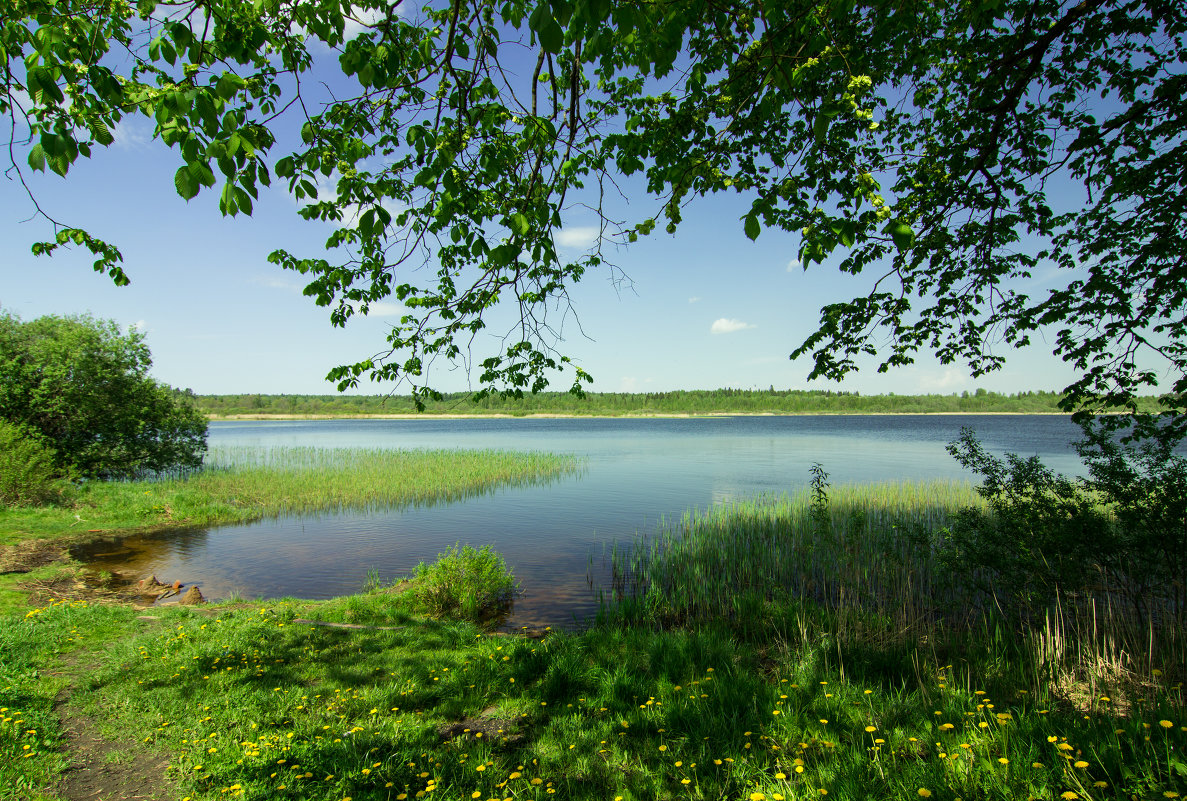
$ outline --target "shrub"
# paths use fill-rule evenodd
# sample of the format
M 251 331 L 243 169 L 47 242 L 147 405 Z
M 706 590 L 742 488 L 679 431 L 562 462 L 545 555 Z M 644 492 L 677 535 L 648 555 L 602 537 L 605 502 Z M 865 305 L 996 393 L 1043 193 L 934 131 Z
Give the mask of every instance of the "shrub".
M 477 550 L 468 545 L 460 548 L 455 544 L 431 565 L 420 563 L 415 570 L 411 592 L 422 607 L 430 614 L 437 616 L 455 616 L 476 622 L 486 621 L 509 611 L 518 587 L 502 556 L 486 545 Z
M 200 466 L 206 449 L 207 420 L 195 407 L 192 392 L 174 390 L 149 376 L 152 361 L 143 333 L 135 330 L 124 332 L 114 323 L 85 316 L 69 317 L 47 316 L 25 323 L 11 313 L 0 311 L 0 417 L 26 429 L 51 448 L 56 466 L 87 478 L 133 478 L 162 471 L 184 470 Z
M 23 506 L 42 505 L 63 500 L 67 494 L 70 484 L 54 463 L 54 451 L 43 444 L 25 429 L 0 419 L 0 504 L 7 506 Z
M 1007 612 L 1026 615 L 1046 608 L 1058 594 L 1081 592 L 1101 569 L 1111 569 L 1116 563 L 1119 545 L 1115 526 L 1101 505 L 1099 497 L 1086 482 L 1053 472 L 1036 457 L 1023 458 L 1009 453 L 1003 460 L 988 454 L 970 429 L 964 429 L 960 438 L 947 449 L 964 466 L 985 477 L 977 492 L 987 500 L 987 509 L 963 509 L 945 533 L 940 556 L 952 570 L 992 596 Z

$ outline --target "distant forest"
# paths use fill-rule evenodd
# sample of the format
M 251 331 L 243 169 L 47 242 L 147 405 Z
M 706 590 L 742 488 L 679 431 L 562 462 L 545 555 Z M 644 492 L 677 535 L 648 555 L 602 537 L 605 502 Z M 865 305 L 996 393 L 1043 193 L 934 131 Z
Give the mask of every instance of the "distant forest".
M 526 395 L 520 399 L 491 396 L 475 401 L 469 393 L 445 394 L 441 400 L 427 402 L 426 414 L 491 414 L 518 415 L 544 414 L 600 416 L 679 414 L 724 414 L 967 413 L 1059 413 L 1060 393 L 1039 391 L 1006 395 L 982 390 L 946 395 L 862 395 L 856 392 L 783 390 L 722 389 L 643 393 L 587 393 L 584 400 L 564 391 Z M 211 416 L 256 415 L 297 415 L 360 416 L 416 413 L 411 396 L 305 395 L 196 395 L 197 407 Z M 1157 411 L 1157 400 L 1153 397 L 1141 399 L 1146 410 Z

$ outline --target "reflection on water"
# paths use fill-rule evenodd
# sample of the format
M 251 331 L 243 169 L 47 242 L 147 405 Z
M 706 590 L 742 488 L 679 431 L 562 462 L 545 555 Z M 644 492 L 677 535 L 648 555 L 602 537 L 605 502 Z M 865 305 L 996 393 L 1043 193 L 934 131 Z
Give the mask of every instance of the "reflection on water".
M 825 416 L 685 419 L 321 421 L 212 423 L 210 441 L 213 446 L 278 446 L 509 449 L 573 453 L 585 458 L 586 470 L 539 486 L 496 487 L 476 496 L 446 504 L 286 518 L 210 529 L 189 529 L 98 544 L 77 554 L 80 562 L 135 578 L 155 573 L 161 580 L 198 584 L 208 599 L 270 597 L 327 598 L 359 591 L 373 568 L 386 583 L 404 575 L 455 543 L 492 546 L 504 555 L 523 588 L 510 625 L 562 625 L 591 616 L 597 605 L 587 577 L 591 568 L 600 569 L 604 549 L 614 541 L 627 542 L 664 520 L 739 498 L 796 490 L 808 482 L 811 462 L 822 462 L 834 484 L 913 479 L 970 478 L 943 450 L 965 424 L 974 427 L 989 449 L 1039 455 L 1053 468 L 1072 473 L 1082 469 L 1070 446 L 1079 430 L 1063 417 Z

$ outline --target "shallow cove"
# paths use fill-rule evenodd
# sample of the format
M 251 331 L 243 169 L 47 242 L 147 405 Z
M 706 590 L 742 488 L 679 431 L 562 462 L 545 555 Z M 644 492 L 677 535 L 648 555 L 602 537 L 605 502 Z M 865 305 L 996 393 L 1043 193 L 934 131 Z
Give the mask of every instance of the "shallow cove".
M 668 418 L 241 421 L 211 423 L 209 445 L 485 449 L 549 451 L 584 456 L 586 469 L 544 485 L 497 488 L 477 497 L 417 508 L 324 514 L 128 538 L 75 552 L 76 557 L 95 568 L 198 585 L 209 600 L 228 596 L 328 598 L 359 591 L 372 571 L 387 583 L 455 543 L 490 544 L 503 554 L 523 588 L 511 625 L 564 625 L 591 615 L 597 604 L 589 579 L 600 580 L 603 553 L 614 542 L 627 543 L 665 521 L 735 499 L 795 490 L 807 484 L 810 464 L 820 461 L 834 484 L 970 478 L 943 449 L 965 426 L 973 428 L 991 451 L 1038 455 L 1050 466 L 1069 473 L 1083 468 L 1071 447 L 1080 429 L 1060 416 L 858 415 Z

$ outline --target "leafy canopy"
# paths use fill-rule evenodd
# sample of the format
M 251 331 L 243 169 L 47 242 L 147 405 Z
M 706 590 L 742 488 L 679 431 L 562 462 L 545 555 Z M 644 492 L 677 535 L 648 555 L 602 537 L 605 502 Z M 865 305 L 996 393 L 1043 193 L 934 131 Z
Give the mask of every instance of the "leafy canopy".
M 134 477 L 147 472 L 200 466 L 205 450 L 207 422 L 188 396 L 158 382 L 147 374 L 152 362 L 141 332 L 122 333 L 114 323 L 86 317 L 44 317 L 25 323 L 12 314 L 0 313 L 0 419 L 25 432 L 44 447 L 39 458 L 51 458 L 59 473 L 108 478 Z
M 198 2 L 16 0 L 0 31 L 5 67 L 0 107 L 29 127 L 18 175 L 31 167 L 66 174 L 73 162 L 112 142 L 114 126 L 127 114 L 146 114 L 181 159 L 173 183 L 185 199 L 213 188 L 223 214 L 250 213 L 260 187 L 278 176 L 303 205 L 301 216 L 333 223 L 327 254 L 308 256 L 276 250 L 271 261 L 308 277 L 307 293 L 339 324 L 392 296 L 408 309 L 378 354 L 330 373 L 342 388 L 363 379 L 408 380 L 420 397 L 434 395 L 426 372 L 434 359 L 462 360 L 499 305 L 512 307 L 517 323 L 480 362 L 482 387 L 514 393 L 542 388 L 554 370 L 572 369 L 574 392 L 591 377 L 558 353 L 553 318 L 586 272 L 609 269 L 602 246 L 679 227 L 685 205 L 716 193 L 739 193 L 751 203 L 740 224 L 751 239 L 769 228 L 801 233 L 800 257 L 805 267 L 826 261 L 870 277 L 868 294 L 822 308 L 819 328 L 791 354 L 812 359 L 814 377 L 840 378 L 872 354 L 884 371 L 927 351 L 980 375 L 1002 366 L 1005 351 L 1041 336 L 1080 376 L 1068 389 L 1068 409 L 1128 409 L 1164 377 L 1168 415 L 1180 420 L 1187 383 L 1186 226 L 1187 6 L 1169 0 L 813 1 L 715 3 L 587 0 L 452 0 L 418 8 L 376 0 L 209 0 Z M 582 258 L 563 259 L 555 243 L 565 210 L 577 202 L 602 212 L 602 236 Z M 127 281 L 118 249 L 48 215 L 56 237 L 33 248 L 45 254 L 66 243 L 88 247 L 117 284 Z M 615 180 L 633 175 L 655 199 L 655 215 L 639 220 L 612 219 Z M 293 152 L 270 161 L 277 142 L 292 140 Z M 328 180 L 336 186 L 331 198 L 317 190 Z

